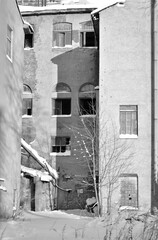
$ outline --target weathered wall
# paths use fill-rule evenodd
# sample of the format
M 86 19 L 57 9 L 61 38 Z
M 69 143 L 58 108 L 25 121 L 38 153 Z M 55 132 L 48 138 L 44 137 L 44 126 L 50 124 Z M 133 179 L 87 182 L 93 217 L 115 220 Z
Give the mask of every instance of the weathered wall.
M 22 80 L 23 54 L 23 44 L 24 40 L 23 25 L 22 20 L 15 1 L 14 0 L 10 1 L 5 1 L 0 1 L 0 43 L 1 41 L 0 50 L 0 70 L 1 74 L 0 81 L 0 145 L 0 178 L 4 178 L 5 180 L 4 186 L 7 188 L 7 192 L 0 192 L 0 217 L 11 217 L 13 213 L 13 206 L 18 210 L 19 203 L 20 173 L 21 145 L 20 147 L 21 129 L 21 109 Z M 8 59 L 6 55 L 7 43 L 7 23 L 13 30 L 12 58 L 12 62 Z
M 94 83 L 96 86 L 98 83 L 98 51 L 96 47 L 92 48 L 80 48 L 79 41 L 80 31 L 80 27 L 79 23 L 90 20 L 90 13 L 85 14 L 81 13 L 76 14 L 70 14 L 30 16 L 25 16 L 25 20 L 32 24 L 33 24 L 35 32 L 34 35 L 34 48 L 29 50 L 25 50 L 25 64 L 24 83 L 29 85 L 33 91 L 33 116 L 28 118 L 23 118 L 23 132 L 27 133 L 26 129 L 30 124 L 32 122 L 34 130 L 30 131 L 29 135 L 32 135 L 31 141 L 35 141 L 31 144 L 38 150 L 42 156 L 46 157 L 56 169 L 60 170 L 60 175 L 59 182 L 60 187 L 73 189 L 72 193 L 68 194 L 59 190 L 58 193 L 58 208 L 62 209 L 84 207 L 87 196 L 87 191 L 84 190 L 84 194 L 78 194 L 76 190 L 84 187 L 79 185 L 81 184 L 81 180 L 87 175 L 87 168 L 81 164 L 83 158 L 80 152 L 78 152 L 78 156 L 74 155 L 74 149 L 75 143 L 72 131 L 67 128 L 77 125 L 80 120 L 78 113 L 78 92 L 80 87 L 83 83 L 90 82 Z M 68 84 L 71 89 L 71 107 L 72 109 L 71 116 L 63 117 L 52 116 L 51 98 L 56 96 L 55 87 L 58 82 L 63 82 Z M 72 47 L 64 48 L 53 48 L 53 35 L 53 23 L 60 21 L 73 23 L 73 34 Z M 64 135 L 71 137 L 72 147 L 71 156 L 57 156 L 50 154 L 50 144 L 51 136 Z M 65 178 L 66 174 L 70 179 Z M 25 136 L 26 138 L 30 136 Z
M 102 127 L 105 119 L 113 121 L 119 138 L 119 105 L 138 105 L 138 137 L 134 139 L 120 139 L 120 142 L 125 140 L 128 145 L 130 145 L 130 152 L 134 152 L 134 155 L 130 162 L 130 167 L 126 169 L 126 173 L 138 174 L 138 195 L 139 209 L 150 209 L 151 199 L 151 66 L 150 24 L 150 4 L 148 0 L 143 2 L 138 0 L 133 1 L 127 0 L 124 7 L 113 6 L 100 12 L 100 111 L 103 117 L 100 121 Z M 105 188 L 103 186 L 102 191 L 103 208 L 105 209 L 107 197 Z M 119 207 L 119 195 L 117 193 L 113 200 L 113 204 L 117 207 Z M 105 160 L 102 156 L 102 161 L 106 161 Z

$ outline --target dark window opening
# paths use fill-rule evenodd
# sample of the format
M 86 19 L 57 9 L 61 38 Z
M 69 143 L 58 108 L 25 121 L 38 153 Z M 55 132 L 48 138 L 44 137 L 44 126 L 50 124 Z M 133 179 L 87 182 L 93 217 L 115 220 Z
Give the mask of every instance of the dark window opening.
M 95 36 L 94 32 L 81 32 L 81 36 L 79 37 L 81 37 L 80 41 L 81 47 L 91 47 L 96 46 L 96 43 Z
M 71 149 L 70 141 L 70 137 L 52 137 L 52 152 L 59 153 L 63 153 L 67 151 L 70 151 Z
M 27 115 L 31 116 L 32 114 L 32 99 L 30 98 L 24 98 L 23 101 L 22 115 Z
M 70 115 L 71 113 L 71 99 L 53 99 L 54 108 L 53 111 L 53 115 Z M 54 102 L 55 101 L 55 104 Z
M 94 98 L 80 98 L 79 101 L 80 107 L 80 111 L 81 115 L 95 115 L 96 113 L 96 99 Z
M 24 47 L 25 48 L 33 48 L 33 34 L 25 34 Z

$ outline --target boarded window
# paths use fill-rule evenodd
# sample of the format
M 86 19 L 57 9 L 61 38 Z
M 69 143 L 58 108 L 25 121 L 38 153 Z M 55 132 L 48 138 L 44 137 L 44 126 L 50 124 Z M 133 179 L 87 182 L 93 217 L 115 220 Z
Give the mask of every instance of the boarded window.
M 131 134 L 138 135 L 138 107 L 135 105 L 121 105 L 120 108 L 120 134 Z
M 136 208 L 138 207 L 138 178 L 136 174 L 128 174 L 120 177 L 120 191 L 121 195 L 120 204 L 121 208 L 123 206 L 128 206 Z
M 62 137 L 64 136 L 60 137 L 52 137 L 51 139 L 51 143 L 52 147 L 51 151 L 57 153 L 63 153 L 67 151 L 70 151 L 71 150 L 70 137 L 64 137 L 66 136 Z
M 57 23 L 53 24 L 53 46 L 59 47 L 63 47 L 67 46 L 72 45 L 72 24 L 70 23 L 60 22 L 62 23 Z
M 63 83 L 58 83 L 56 87 L 56 92 L 71 92 L 71 90 L 69 86 L 67 84 Z

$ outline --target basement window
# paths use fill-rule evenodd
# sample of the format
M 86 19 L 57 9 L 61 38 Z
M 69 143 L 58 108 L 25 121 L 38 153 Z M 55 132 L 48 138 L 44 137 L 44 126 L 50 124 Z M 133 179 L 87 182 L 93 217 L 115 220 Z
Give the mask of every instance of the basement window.
M 56 153 L 65 154 L 65 152 L 68 156 L 71 152 L 71 148 L 70 137 L 61 136 L 63 137 L 56 136 L 58 137 L 52 137 L 51 140 L 51 151 L 52 153 Z
M 52 115 L 70 115 L 71 113 L 71 99 L 65 98 L 61 98 L 63 99 L 52 99 Z

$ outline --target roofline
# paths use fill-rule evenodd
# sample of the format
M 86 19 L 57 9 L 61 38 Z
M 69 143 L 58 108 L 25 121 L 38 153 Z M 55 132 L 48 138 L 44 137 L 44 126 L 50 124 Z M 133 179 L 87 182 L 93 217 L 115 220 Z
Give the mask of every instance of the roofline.
M 91 15 L 93 15 L 97 14 L 103 10 L 107 8 L 111 7 L 118 4 L 123 4 L 127 1 L 125 0 L 110 0 L 109 4 L 107 0 L 107 3 L 103 5 L 101 5 L 103 6 L 99 8 L 94 10 L 94 11 L 91 12 Z
M 23 9 L 25 10 L 19 10 L 21 11 L 21 15 L 24 16 L 40 15 L 44 15 L 59 14 L 64 14 L 62 13 L 71 14 L 69 13 L 73 14 L 86 13 L 90 13 L 96 9 L 98 7 L 88 7 L 82 6 L 84 7 L 80 6 L 82 7 L 78 7 L 76 8 L 74 7 L 70 8 L 72 7 L 63 8 L 63 9 L 61 8 L 57 9 L 59 8 L 54 9 L 53 7 L 53 9 L 47 8 L 49 9 L 43 8 L 42 10 L 42 7 L 38 8 L 35 7 L 35 9 L 31 11 L 32 10 L 26 9 L 27 10 Z
M 15 0 L 16 5 L 19 13 L 20 14 L 20 18 L 21 18 L 23 25 L 24 23 L 24 19 L 23 21 L 22 15 L 20 11 L 20 10 L 17 0 Z

